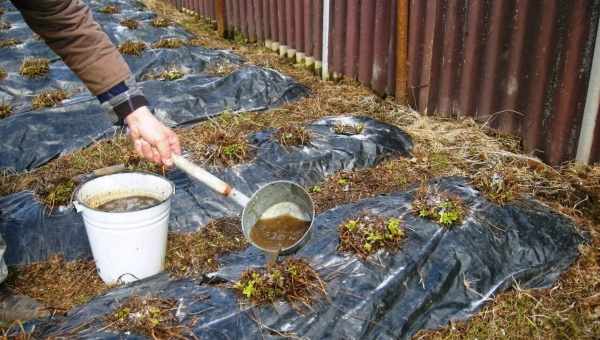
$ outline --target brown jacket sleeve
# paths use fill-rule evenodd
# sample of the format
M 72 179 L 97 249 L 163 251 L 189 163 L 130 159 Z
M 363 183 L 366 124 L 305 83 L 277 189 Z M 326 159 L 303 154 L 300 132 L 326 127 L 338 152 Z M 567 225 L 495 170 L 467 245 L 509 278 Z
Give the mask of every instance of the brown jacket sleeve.
M 20 11 L 31 29 L 41 36 L 55 53 L 62 57 L 64 61 L 79 77 L 93 94 L 97 95 L 106 91 L 120 82 L 130 77 L 131 73 L 128 66 L 117 49 L 93 18 L 90 9 L 80 0 L 11 0 Z

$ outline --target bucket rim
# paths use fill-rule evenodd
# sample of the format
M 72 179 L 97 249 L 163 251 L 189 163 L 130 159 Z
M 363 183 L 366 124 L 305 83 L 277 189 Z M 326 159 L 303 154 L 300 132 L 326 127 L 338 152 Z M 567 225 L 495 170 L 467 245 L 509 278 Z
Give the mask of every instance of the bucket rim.
M 170 200 L 174 196 L 176 188 L 174 183 L 170 180 L 165 177 L 148 171 L 134 170 L 127 170 L 114 173 L 108 174 L 91 178 L 83 182 L 78 185 L 73 193 L 73 197 L 72 202 L 80 205 L 87 209 L 98 213 L 115 214 L 122 214 L 135 213 L 151 209 L 161 205 Z M 123 211 L 109 212 L 90 207 L 87 203 L 82 201 L 78 199 L 79 192 L 85 185 L 95 180 L 106 177 L 120 175 L 124 174 L 135 174 L 151 176 L 158 178 L 163 180 L 169 184 L 171 188 L 171 192 L 167 197 L 152 205 L 139 210 L 129 211 Z

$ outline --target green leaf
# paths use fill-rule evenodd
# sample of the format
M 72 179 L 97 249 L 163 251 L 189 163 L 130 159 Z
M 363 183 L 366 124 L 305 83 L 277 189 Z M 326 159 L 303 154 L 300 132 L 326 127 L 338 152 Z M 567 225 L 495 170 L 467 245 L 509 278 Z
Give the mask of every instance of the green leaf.
M 246 297 L 247 298 L 251 298 L 251 296 L 255 293 L 255 289 L 254 284 L 255 284 L 254 280 L 250 280 L 246 285 L 243 290 L 242 292 Z

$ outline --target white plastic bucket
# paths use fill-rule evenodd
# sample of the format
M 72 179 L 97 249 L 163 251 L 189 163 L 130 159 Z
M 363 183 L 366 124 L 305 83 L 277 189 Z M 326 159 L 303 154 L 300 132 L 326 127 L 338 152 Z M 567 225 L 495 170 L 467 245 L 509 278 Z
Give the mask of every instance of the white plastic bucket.
M 108 175 L 96 178 L 85 183 L 77 189 L 73 203 L 76 209 L 82 215 L 93 255 L 99 275 L 104 282 L 110 284 L 114 283 L 129 282 L 155 275 L 163 270 L 166 253 L 169 213 L 171 198 L 174 193 L 174 185 L 165 178 L 147 173 L 132 172 Z M 155 205 L 141 210 L 125 212 L 105 212 L 93 208 L 112 200 L 133 196 L 149 196 L 160 201 Z

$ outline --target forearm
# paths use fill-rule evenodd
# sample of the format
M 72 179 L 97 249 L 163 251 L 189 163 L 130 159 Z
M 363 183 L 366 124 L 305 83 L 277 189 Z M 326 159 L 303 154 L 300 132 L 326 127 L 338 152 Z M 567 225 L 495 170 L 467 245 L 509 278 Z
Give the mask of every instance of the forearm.
M 79 0 L 11 0 L 20 11 L 31 29 L 41 36 L 53 51 L 61 57 L 64 61 L 79 77 L 94 95 L 99 95 L 107 91 L 130 77 L 131 73 L 128 66 L 117 49 L 93 19 L 90 9 Z

